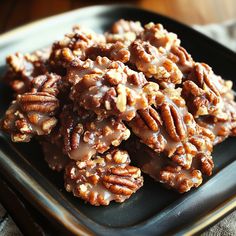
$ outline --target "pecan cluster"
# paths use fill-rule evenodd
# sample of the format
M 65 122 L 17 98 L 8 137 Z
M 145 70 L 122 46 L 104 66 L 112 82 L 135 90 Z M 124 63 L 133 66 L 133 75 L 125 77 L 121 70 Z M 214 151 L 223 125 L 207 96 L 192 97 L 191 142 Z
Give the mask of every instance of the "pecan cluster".
M 127 128 L 122 121 L 114 118 L 108 118 L 101 120 L 93 117 L 95 116 L 83 116 L 84 111 L 80 111 L 80 117 L 78 114 L 74 113 L 70 106 L 65 107 L 61 116 L 61 123 L 64 124 L 62 128 L 62 135 L 64 138 L 65 151 L 71 159 L 78 161 L 91 159 L 93 155 L 99 153 L 101 154 L 108 150 L 112 146 L 119 146 L 122 141 L 128 139 L 130 135 L 130 131 Z
M 213 146 L 221 142 L 229 136 L 236 136 L 236 105 L 231 81 L 226 81 L 215 74 L 208 64 L 195 62 L 191 56 L 182 46 L 176 34 L 169 32 L 160 24 L 149 23 L 143 27 L 140 22 L 127 21 L 122 19 L 114 23 L 108 32 L 101 34 L 80 26 L 75 26 L 72 31 L 61 40 L 54 43 L 50 49 L 26 54 L 17 53 L 7 58 L 8 69 L 4 81 L 15 91 L 15 99 L 11 104 L 1 122 L 1 128 L 10 134 L 13 142 L 28 142 L 34 137 L 40 142 L 46 161 L 51 169 L 64 172 L 65 189 L 93 205 L 108 205 L 111 201 L 124 202 L 143 185 L 142 171 L 167 187 L 183 193 L 199 186 L 202 182 L 205 175 L 209 176 L 213 173 L 214 162 L 212 156 Z M 130 166 L 131 159 L 138 167 Z
M 78 196 L 94 205 L 108 205 L 113 199 L 117 202 L 122 202 L 127 199 L 143 185 L 143 180 L 140 169 L 136 167 L 130 165 L 130 160 L 129 156 L 127 152 L 115 149 L 101 156 L 97 156 L 90 160 L 86 161 L 71 162 L 66 168 L 65 173 L 65 187 L 67 191 L 72 192 L 76 196 Z
M 62 40 L 58 41 L 53 44 L 51 53 L 49 58 L 49 62 L 50 64 L 54 69 L 55 70 L 60 72 L 61 67 L 65 67 L 72 61 L 76 58 L 85 59 L 86 57 L 86 51 L 93 45 L 97 45 L 95 44 L 105 42 L 105 39 L 103 35 L 98 34 L 93 31 L 79 26 L 75 26 L 72 32 L 68 34 L 66 34 L 64 38 Z
M 31 92 L 18 95 L 15 101 L 13 101 L 11 105 L 6 112 L 5 118 L 2 121 L 2 126 L 3 130 L 11 134 L 12 141 L 17 142 L 29 142 L 33 135 L 45 135 L 49 134 L 56 125 L 57 121 L 55 114 L 59 106 L 59 102 L 57 98 L 50 94 L 44 92 L 30 93 Z
M 79 81 L 76 83 L 71 92 L 71 98 L 74 102 L 76 107 L 82 107 L 88 110 L 92 110 L 100 117 L 116 116 L 124 120 L 131 120 L 135 115 L 137 110 L 148 107 L 148 100 L 146 95 L 143 91 L 143 87 L 147 82 L 143 74 L 135 72 L 120 62 L 116 61 L 111 61 L 105 57 L 97 57 L 96 61 L 92 61 L 89 59 L 84 62 L 82 66 L 80 65 L 73 69 L 78 70 L 78 73 L 72 73 L 74 77 L 78 78 Z M 72 74 L 69 71 L 69 82 Z M 87 71 L 91 71 L 88 74 Z
M 140 138 L 141 142 L 145 144 L 158 153 L 162 153 L 178 165 L 186 169 L 190 169 L 192 167 L 192 163 L 200 162 L 204 158 L 199 158 L 199 154 L 202 153 L 207 160 L 212 159 L 211 155 L 213 143 L 215 137 L 213 133 L 209 130 L 199 126 L 194 119 L 191 113 L 189 113 L 184 100 L 176 90 L 170 89 L 165 89 L 163 92 L 164 99 L 155 106 L 151 106 L 144 110 L 140 110 L 135 118 L 128 123 L 135 135 Z M 212 162 L 211 171 L 210 169 L 206 174 L 211 175 L 213 164 Z
M 7 57 L 6 61 L 9 68 L 5 77 L 5 82 L 10 85 L 10 86 L 16 94 L 20 94 L 29 91 L 31 84 L 32 79 L 36 76 L 47 72 L 47 68 L 46 61 L 48 59 L 49 53 L 49 49 L 45 49 L 43 50 L 37 51 L 31 54 L 27 53 L 26 54 L 18 53 L 13 54 Z
M 172 84 L 176 85 L 181 83 L 183 75 L 181 71 L 176 64 L 169 59 L 166 54 L 166 50 L 162 48 L 157 48 L 151 45 L 150 42 L 138 39 L 133 42 L 130 46 L 131 57 L 130 62 L 135 65 L 138 70 L 143 72 L 148 78 L 152 77 L 157 80 L 158 83 L 164 87 L 164 86 Z

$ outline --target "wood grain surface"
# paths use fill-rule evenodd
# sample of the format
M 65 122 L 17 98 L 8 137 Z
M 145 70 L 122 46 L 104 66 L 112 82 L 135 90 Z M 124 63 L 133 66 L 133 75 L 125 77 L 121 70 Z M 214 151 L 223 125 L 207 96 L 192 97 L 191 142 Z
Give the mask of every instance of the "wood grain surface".
M 19 0 L 0 0 L 0 34 L 6 31 L 29 22 L 42 18 L 64 12 L 74 9 L 92 5 L 101 4 L 121 3 L 132 4 L 136 6 L 151 10 L 173 18 L 187 24 L 204 24 L 220 22 L 236 18 L 236 0 L 125 0 L 115 0 L 111 1 L 105 0 L 101 1 L 95 0 L 33 0 L 29 1 L 25 0 L 17 1 Z

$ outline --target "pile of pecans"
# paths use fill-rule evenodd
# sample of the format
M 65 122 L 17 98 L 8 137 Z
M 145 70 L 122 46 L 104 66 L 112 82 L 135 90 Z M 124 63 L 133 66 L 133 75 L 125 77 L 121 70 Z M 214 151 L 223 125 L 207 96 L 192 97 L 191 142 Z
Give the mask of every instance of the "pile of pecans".
M 139 22 L 120 20 L 113 24 L 109 32 L 99 34 L 78 25 L 61 40 L 54 43 L 50 49 L 46 49 L 27 54 L 16 53 L 7 58 L 8 70 L 3 80 L 14 90 L 14 99 L 1 122 L 2 129 L 11 135 L 12 142 L 29 142 L 34 136 L 40 143 L 49 167 L 57 171 L 64 171 L 65 189 L 93 205 L 108 205 L 111 201 L 124 202 L 143 185 L 141 170 L 167 187 L 182 193 L 200 185 L 204 175 L 211 176 L 214 164 L 211 154 L 214 146 L 230 136 L 236 135 L 236 105 L 232 88 L 232 82 L 223 80 L 220 76 L 215 75 L 210 66 L 194 61 L 189 53 L 182 47 L 176 34 L 168 32 L 161 24 L 149 23 L 143 27 Z M 138 167 L 130 166 L 132 160 Z

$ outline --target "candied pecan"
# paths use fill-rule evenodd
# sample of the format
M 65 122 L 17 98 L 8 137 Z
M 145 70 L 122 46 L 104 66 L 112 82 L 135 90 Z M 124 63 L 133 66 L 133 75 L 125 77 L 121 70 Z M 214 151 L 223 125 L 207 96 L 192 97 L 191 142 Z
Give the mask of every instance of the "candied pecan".
M 142 142 L 151 148 L 156 152 L 160 153 L 162 152 L 168 157 L 176 163 L 186 169 L 190 168 L 193 160 L 198 152 L 204 153 L 205 151 L 209 157 L 212 150 L 212 144 L 215 138 L 214 134 L 209 130 L 199 127 L 196 123 L 192 115 L 188 111 L 183 100 L 180 96 L 176 89 L 166 89 L 162 91 L 165 98 L 156 108 L 150 107 L 139 111 L 134 119 L 128 123 L 135 135 L 136 135 L 140 138 Z M 197 140 L 201 141 L 201 145 L 199 147 Z
M 33 77 L 43 74 L 47 72 L 47 68 L 45 63 L 49 56 L 49 51 L 48 49 L 46 50 L 36 51 L 31 54 L 27 53 L 26 54 L 18 53 L 11 55 L 7 57 L 6 61 L 8 65 L 8 70 L 4 78 L 5 82 L 10 85 L 11 88 L 18 94 L 20 94 L 29 91 Z
M 212 174 L 212 170 L 213 172 L 214 165 L 213 161 L 212 156 L 209 155 L 204 153 L 200 153 L 196 155 L 196 162 L 199 162 L 196 164 L 195 162 L 195 166 L 196 165 L 200 166 L 202 173 L 208 176 L 211 176 Z
M 222 86 L 221 78 L 215 75 L 212 70 L 209 66 L 203 63 L 195 63 L 194 70 L 189 75 L 186 82 L 183 83 L 183 87 L 182 96 L 186 99 L 188 108 L 192 114 L 196 117 L 203 115 L 209 115 L 207 114 L 213 115 L 219 113 L 222 106 L 222 101 L 220 93 L 220 89 L 224 86 Z
M 235 113 L 236 107 L 236 103 L 233 101 L 227 100 L 223 99 L 224 103 L 224 105 L 220 114 L 214 115 L 202 116 L 196 119 L 197 123 L 201 126 L 206 128 L 212 131 L 215 135 L 214 145 L 215 145 L 223 141 L 229 136 L 234 136 L 236 135 L 235 131 L 236 125 L 236 117 Z
M 178 68 L 175 63 L 174 63 L 169 59 L 167 57 L 165 50 L 161 49 L 158 49 L 150 44 L 149 42 L 144 42 L 140 40 L 136 40 L 130 45 L 130 49 L 131 57 L 130 62 L 136 66 L 138 70 L 143 72 L 148 78 L 153 77 L 157 80 L 158 83 L 164 86 L 168 86 L 170 84 L 176 85 L 182 83 L 182 72 Z
M 179 166 L 177 167 L 167 166 L 160 171 L 160 174 L 159 181 L 167 186 L 167 188 L 172 188 L 177 189 L 179 193 L 183 193 L 188 191 L 193 187 L 198 187 L 202 182 L 202 175 L 200 171 L 198 170 L 194 170 L 188 171 L 184 170 Z
M 65 67 L 72 61 L 76 58 L 85 59 L 86 59 L 86 50 L 93 45 L 98 43 L 105 42 L 105 40 L 104 36 L 96 33 L 91 30 L 86 29 L 79 26 L 75 26 L 77 27 L 74 27 L 72 33 L 66 34 L 64 38 L 61 40 L 53 44 L 52 51 L 49 60 L 51 66 L 55 68 Z
M 167 50 L 171 50 L 169 49 L 173 46 L 179 46 L 180 42 L 180 40 L 178 39 L 176 34 L 169 32 L 160 24 L 155 24 L 151 22 L 146 25 L 145 24 L 144 30 L 141 34 L 139 38 L 143 40 L 144 41 L 146 41 L 151 42 L 149 43 L 157 48 L 161 47 L 166 49 Z
M 81 67 L 82 66 L 77 67 L 78 73 L 76 74 L 75 70 L 68 72 L 68 80 L 70 80 L 72 74 L 76 77 L 78 82 L 72 89 L 71 98 L 77 107 L 82 107 L 88 110 L 92 110 L 100 117 L 105 117 L 113 115 L 125 120 L 131 120 L 135 115 L 137 110 L 148 107 L 148 100 L 147 95 L 143 92 L 143 87 L 147 82 L 143 74 L 142 73 L 138 73 L 130 69 L 122 63 L 117 61 L 111 61 L 107 58 L 97 57 L 95 62 L 88 60 L 84 62 L 85 68 Z M 91 72 L 88 74 L 89 69 Z
M 167 54 L 167 58 L 171 60 L 171 61 L 177 65 L 180 70 L 185 76 L 189 74 L 192 70 L 194 66 L 194 62 L 191 56 L 183 47 L 179 46 L 172 46 L 170 50 Z
M 108 43 L 112 43 L 121 42 L 125 44 L 125 45 L 129 45 L 132 41 L 134 41 L 139 34 L 143 31 L 143 29 L 140 23 L 141 22 L 126 21 L 122 19 L 116 22 L 115 22 L 111 29 L 111 32 L 109 32 L 105 33 L 106 40 Z
M 229 136 L 235 136 L 236 120 L 236 114 L 235 112 L 236 108 L 236 104 L 234 100 L 234 94 L 232 88 L 232 82 L 230 81 L 225 81 L 218 76 L 212 76 L 214 79 L 215 85 L 217 85 L 218 91 L 220 93 L 219 100 L 220 98 L 220 103 L 218 106 L 217 112 L 212 113 L 208 115 L 202 116 L 201 116 L 196 119 L 198 124 L 201 126 L 211 130 L 215 135 L 214 145 L 221 142 Z
M 58 75 L 53 73 L 46 73 L 46 74 L 38 76 L 32 79 L 30 92 L 34 93 L 39 92 L 45 92 L 55 96 L 57 96 L 59 92 L 59 84 L 61 84 L 62 83 L 61 78 L 62 77 Z
M 130 132 L 123 123 L 123 122 L 114 118 L 108 118 L 103 120 L 99 120 L 93 117 L 92 118 L 85 116 L 81 115 L 73 114 L 71 107 L 65 107 L 62 113 L 61 119 L 61 123 L 64 125 L 62 130 L 62 134 L 64 138 L 65 149 L 71 159 L 76 160 L 87 160 L 91 158 L 94 154 L 99 153 L 103 153 L 108 150 L 112 146 L 119 146 L 122 141 L 128 139 L 130 135 Z
M 15 101 L 13 101 L 11 105 L 6 112 L 4 119 L 2 121 L 2 127 L 6 132 L 10 133 L 13 142 L 29 142 L 32 136 L 37 135 L 45 135 L 49 134 L 58 121 L 54 116 L 59 106 L 57 98 L 50 94 L 43 92 L 39 92 L 37 93 L 25 93 L 21 95 L 18 95 Z
M 143 184 L 143 180 L 140 169 L 136 167 L 129 165 L 130 161 L 129 154 L 125 151 L 116 149 L 106 153 L 102 156 L 96 156 L 92 159 L 87 161 L 82 162 L 78 161 L 76 162 L 72 161 L 66 168 L 65 175 L 65 187 L 68 192 L 72 192 L 75 196 L 79 197 L 93 205 L 97 206 L 102 205 L 109 205 L 110 201 L 122 202 L 129 198 L 132 194 L 136 192 Z
M 161 152 L 164 151 L 167 142 L 160 131 L 160 128 L 162 124 L 162 121 L 158 113 L 154 108 L 150 107 L 144 110 L 140 110 L 132 121 L 128 122 L 128 124 L 131 128 L 135 135 L 137 135 L 140 139 L 141 137 L 141 141 L 153 149 L 157 152 Z
M 184 140 L 186 137 L 186 129 L 184 125 L 183 119 L 176 106 L 172 104 L 165 102 L 164 102 L 161 107 L 161 112 L 162 118 L 164 122 L 166 130 L 170 137 L 176 142 Z
M 113 43 L 108 43 L 110 44 L 105 43 L 101 43 L 90 47 L 86 52 L 86 56 L 91 59 L 96 61 L 96 57 L 99 56 L 106 57 L 110 59 L 111 60 L 120 61 L 124 63 L 128 62 L 130 57 L 130 53 L 127 47 L 121 42 L 117 42 Z

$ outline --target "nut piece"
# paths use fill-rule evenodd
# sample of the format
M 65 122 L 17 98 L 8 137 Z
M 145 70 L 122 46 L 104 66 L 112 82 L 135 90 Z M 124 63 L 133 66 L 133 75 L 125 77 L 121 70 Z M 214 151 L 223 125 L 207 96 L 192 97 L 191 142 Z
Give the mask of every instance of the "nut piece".
M 112 115 L 125 120 L 131 120 L 135 115 L 137 110 L 145 108 L 148 106 L 148 100 L 147 96 L 143 91 L 143 87 L 147 82 L 143 74 L 142 73 L 138 73 L 130 69 L 122 63 L 117 61 L 111 61 L 107 58 L 97 57 L 95 62 L 88 60 L 84 62 L 84 70 L 81 65 L 76 68 L 78 70 L 77 77 L 77 83 L 73 88 L 70 96 L 76 107 L 82 107 L 88 110 L 92 110 L 100 117 L 104 118 Z M 68 80 L 71 80 L 71 74 L 75 75 L 75 71 L 73 68 L 73 73 L 69 69 L 68 76 Z
M 115 150 L 108 152 L 102 156 L 96 156 L 92 159 L 87 161 L 81 162 L 80 161 L 76 162 L 72 161 L 66 168 L 64 179 L 65 179 L 65 187 L 68 192 L 72 192 L 74 196 L 79 197 L 93 205 L 97 206 L 102 205 L 109 205 L 110 201 L 122 202 L 129 198 L 132 194 L 136 192 L 143 184 L 143 180 L 140 169 L 129 165 L 130 161 L 129 154 L 125 151 L 115 149 Z
M 23 54 L 19 53 L 13 54 L 7 57 L 6 61 L 9 67 L 7 72 L 4 78 L 4 81 L 8 84 L 9 84 L 16 94 L 21 94 L 29 91 L 31 87 L 31 83 L 32 79 L 36 76 L 41 75 L 47 72 L 47 68 L 45 63 L 47 60 L 49 56 L 49 49 L 44 49 L 46 50 L 36 51 L 31 54 Z
M 96 60 L 97 56 L 106 57 L 110 59 L 110 60 L 119 61 L 123 62 L 124 63 L 128 62 L 130 58 L 130 53 L 127 47 L 124 43 L 117 41 L 119 42 L 111 43 L 101 43 L 93 46 L 89 48 L 88 49 L 86 52 L 86 56 L 91 59 L 94 60 Z
M 43 92 L 39 92 L 37 93 L 25 93 L 21 95 L 18 95 L 15 101 L 13 101 L 11 105 L 6 112 L 4 119 L 2 121 L 2 127 L 6 132 L 10 133 L 13 142 L 29 142 L 33 135 L 48 135 L 55 126 L 58 120 L 54 116 L 59 106 L 59 102 L 56 97 L 50 94 Z
M 122 19 L 113 24 L 113 25 L 110 32 L 105 33 L 106 40 L 108 43 L 112 43 L 121 42 L 128 46 L 131 42 L 135 40 L 138 35 L 143 31 L 143 29 L 140 23 L 140 22 L 127 21 Z
M 137 34 L 137 35 L 141 33 L 143 31 L 143 27 L 142 27 L 140 22 L 139 21 L 133 22 L 135 21 L 127 21 L 123 19 L 120 19 L 113 24 L 111 28 L 111 33 L 116 34 L 122 34 L 128 32 L 133 32 Z
M 80 115 L 73 114 L 71 107 L 67 106 L 63 111 L 61 117 L 61 123 L 64 124 L 62 131 L 63 139 L 64 137 L 65 150 L 69 157 L 74 160 L 89 160 L 94 154 L 99 153 L 103 153 L 108 150 L 112 146 L 119 146 L 122 141 L 128 139 L 130 135 L 130 132 L 123 123 L 123 122 L 114 118 L 108 118 L 103 120 L 99 120 L 94 117 L 84 117 Z
M 157 48 L 159 48 L 161 47 L 169 51 L 172 46 L 179 46 L 180 42 L 180 40 L 178 39 L 176 34 L 169 32 L 160 24 L 155 24 L 151 22 L 146 25 L 145 24 L 144 30 L 140 36 L 140 38 L 141 40 L 150 42 L 150 44 Z

